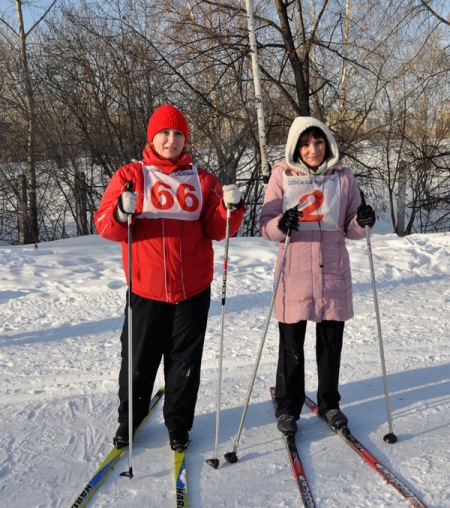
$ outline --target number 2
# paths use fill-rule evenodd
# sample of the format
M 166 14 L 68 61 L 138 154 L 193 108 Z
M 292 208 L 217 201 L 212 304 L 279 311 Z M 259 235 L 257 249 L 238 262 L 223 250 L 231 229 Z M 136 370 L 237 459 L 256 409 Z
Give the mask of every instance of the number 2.
M 299 207 L 301 212 L 303 212 L 303 216 L 299 217 L 299 220 L 305 222 L 321 222 L 323 219 L 323 214 L 315 213 L 319 209 L 322 204 L 324 200 L 323 193 L 319 190 L 315 190 L 314 192 L 307 194 L 303 196 L 299 199 L 299 204 L 309 202 L 311 203 L 303 208 Z

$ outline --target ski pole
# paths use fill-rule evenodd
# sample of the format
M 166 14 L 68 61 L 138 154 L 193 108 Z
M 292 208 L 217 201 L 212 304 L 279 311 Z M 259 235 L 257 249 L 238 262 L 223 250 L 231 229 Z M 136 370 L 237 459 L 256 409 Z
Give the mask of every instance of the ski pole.
M 220 336 L 219 360 L 218 373 L 217 401 L 216 420 L 215 449 L 215 458 L 206 460 L 207 463 L 215 469 L 217 469 L 219 465 L 218 452 L 218 447 L 220 428 L 220 415 L 221 395 L 222 373 L 223 348 L 224 328 L 225 307 L 226 293 L 227 270 L 228 264 L 228 254 L 230 230 L 230 223 L 231 209 L 227 208 L 225 245 L 224 250 L 223 274 L 222 289 L 222 302 L 221 313 Z
M 131 305 L 132 283 L 132 214 L 128 213 L 127 217 L 128 237 L 128 297 L 127 308 L 128 330 L 128 412 L 129 434 L 129 470 L 120 474 L 120 476 L 126 476 L 132 479 L 133 477 L 133 358 L 132 345 L 133 341 L 132 334 L 132 309 Z M 132 192 L 133 190 L 133 182 L 128 180 L 126 188 L 127 191 Z
M 258 352 L 257 358 L 255 363 L 251 380 L 247 395 L 247 396 L 234 445 L 233 451 L 225 454 L 224 456 L 227 461 L 231 463 L 237 462 L 238 458 L 236 454 L 245 419 L 256 376 L 262 353 L 274 305 L 276 295 L 283 270 L 287 249 L 289 245 L 291 236 L 291 230 L 288 230 L 285 242 L 278 272 L 272 293 L 272 297 L 263 333 Z
M 393 433 L 392 421 L 389 397 L 388 382 L 385 362 L 384 351 L 381 327 L 380 315 L 379 311 L 377 293 L 375 276 L 370 236 L 370 230 L 368 226 L 365 226 L 365 230 L 369 261 L 371 274 L 373 294 L 376 317 L 380 351 L 381 362 L 383 375 L 386 408 L 388 421 L 389 431 L 383 438 L 385 442 L 391 444 L 397 442 L 397 436 Z M 364 207 L 366 204 L 364 193 L 360 189 L 361 199 L 361 203 Z

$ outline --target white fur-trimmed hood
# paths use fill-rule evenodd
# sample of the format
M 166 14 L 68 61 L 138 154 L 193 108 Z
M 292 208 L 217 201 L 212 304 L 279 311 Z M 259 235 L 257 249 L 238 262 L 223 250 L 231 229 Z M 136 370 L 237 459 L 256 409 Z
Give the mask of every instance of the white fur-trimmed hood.
M 315 118 L 314 117 L 303 117 L 296 117 L 293 122 L 290 128 L 285 149 L 285 156 L 286 162 L 291 169 L 300 173 L 315 174 L 321 174 L 325 173 L 327 169 L 335 165 L 339 159 L 339 151 L 335 140 L 329 128 L 322 122 Z M 307 167 L 299 158 L 296 163 L 294 160 L 294 153 L 299 138 L 305 130 L 313 126 L 321 129 L 327 138 L 331 152 L 331 157 L 325 160 L 321 166 L 314 172 Z

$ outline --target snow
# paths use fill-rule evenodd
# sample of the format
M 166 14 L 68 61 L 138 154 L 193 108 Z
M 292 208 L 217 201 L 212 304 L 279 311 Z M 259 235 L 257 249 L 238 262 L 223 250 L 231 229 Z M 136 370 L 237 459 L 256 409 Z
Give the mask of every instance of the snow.
M 90 236 L 30 246 L 0 246 L 1 281 L 0 360 L 0 411 L 2 444 L 0 454 L 0 507 L 70 507 L 110 449 L 117 422 L 117 382 L 120 354 L 119 336 L 122 325 L 126 291 L 118 244 Z M 382 438 L 389 431 L 367 246 L 366 241 L 348 242 L 354 281 L 355 317 L 347 323 L 341 373 L 341 407 L 349 418 L 351 431 L 429 507 L 450 507 L 448 444 L 450 440 L 450 355 L 448 343 L 450 288 L 450 234 L 416 234 L 405 238 L 374 232 L 371 236 L 393 426 L 399 442 L 387 445 Z M 276 428 L 268 390 L 275 380 L 277 353 L 277 323 L 272 316 L 237 452 L 239 459 L 234 465 L 225 461 L 224 453 L 232 451 L 268 313 L 277 245 L 260 238 L 234 238 L 230 240 L 225 314 L 218 470 L 205 463 L 215 456 L 216 409 L 219 360 L 223 242 L 215 242 L 216 270 L 196 417 L 187 458 L 187 477 L 191 507 L 295 507 L 301 504 L 284 444 Z M 410 505 L 305 406 L 296 440 L 317 507 L 405 507 Z M 172 458 L 160 405 L 133 444 L 133 480 L 119 476 L 128 469 L 129 453 L 125 453 L 90 502 L 94 507 L 176 507 Z M 307 393 L 313 398 L 317 385 L 314 352 L 314 326 L 308 325 L 306 348 Z M 164 384 L 159 372 L 155 388 Z

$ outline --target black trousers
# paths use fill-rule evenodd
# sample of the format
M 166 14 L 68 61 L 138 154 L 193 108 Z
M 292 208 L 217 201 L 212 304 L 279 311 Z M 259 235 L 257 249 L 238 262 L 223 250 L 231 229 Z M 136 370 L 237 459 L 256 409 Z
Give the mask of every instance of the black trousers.
M 187 431 L 192 428 L 200 380 L 201 365 L 211 293 L 209 288 L 201 293 L 177 304 L 173 304 L 151 300 L 132 294 L 131 301 L 132 314 L 133 380 L 133 419 L 140 420 L 147 414 L 157 372 L 162 358 L 164 359 L 165 392 L 163 414 L 168 430 Z M 126 306 L 125 319 L 121 336 L 122 352 L 122 359 L 119 377 L 119 423 L 128 422 L 128 311 Z
M 291 414 L 298 420 L 305 398 L 304 345 L 307 321 L 301 321 L 293 324 L 279 323 L 280 338 L 279 343 L 279 353 L 276 380 L 276 389 L 277 417 L 283 414 Z M 343 340 L 344 322 L 338 321 L 323 321 L 316 324 L 316 358 L 318 373 L 318 383 L 317 400 L 320 412 L 324 412 L 330 409 L 339 408 L 340 395 L 338 389 L 341 355 Z

